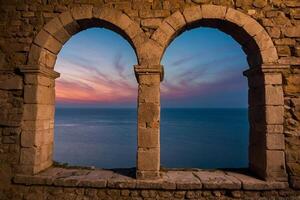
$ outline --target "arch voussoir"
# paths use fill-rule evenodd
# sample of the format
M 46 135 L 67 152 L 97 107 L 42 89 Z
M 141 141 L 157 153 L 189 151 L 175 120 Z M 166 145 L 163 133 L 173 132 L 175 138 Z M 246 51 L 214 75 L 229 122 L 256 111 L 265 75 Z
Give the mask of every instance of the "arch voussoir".
M 183 11 L 182 13 L 187 23 L 187 24 L 195 22 L 202 18 L 202 13 L 201 6 L 194 6 L 190 7 L 186 7 Z
M 60 42 L 63 44 L 71 37 L 70 35 L 65 29 L 62 23 L 59 19 L 60 18 L 56 17 L 50 21 L 45 25 L 43 29 L 45 30 L 52 35 Z
M 58 16 L 65 30 L 68 32 L 70 36 L 75 34 L 80 31 L 80 27 L 78 23 L 73 19 L 72 14 L 68 11 L 63 13 Z
M 59 54 L 58 53 L 62 47 L 63 44 L 54 37 L 54 36 L 43 29 L 37 34 L 37 35 L 35 39 L 34 40 L 34 44 L 36 44 L 41 47 L 46 49 L 55 54 Z
M 171 40 L 174 34 L 175 34 L 175 30 L 166 22 L 164 21 L 156 31 L 152 34 L 151 38 L 156 41 L 163 47 L 167 46 Z
M 56 57 L 65 42 L 73 35 L 82 30 L 87 28 L 100 26 L 101 27 L 107 27 L 120 34 L 130 43 L 136 52 L 142 52 L 137 50 L 137 45 L 141 45 L 136 38 L 140 35 L 141 36 L 145 35 L 140 26 L 121 11 L 106 7 L 95 7 L 91 5 L 82 5 L 74 7 L 70 10 L 62 13 L 48 22 L 40 31 L 34 39 L 29 55 L 27 63 L 32 65 L 37 64 L 41 64 L 53 68 L 55 63 Z M 45 59 L 46 56 L 52 59 Z M 137 57 L 141 57 L 138 54 Z M 50 61 L 44 61 L 46 60 L 52 60 Z
M 180 11 L 177 11 L 170 16 L 164 20 L 167 23 L 176 31 L 177 31 L 183 28 L 186 24 L 185 18 L 184 17 Z

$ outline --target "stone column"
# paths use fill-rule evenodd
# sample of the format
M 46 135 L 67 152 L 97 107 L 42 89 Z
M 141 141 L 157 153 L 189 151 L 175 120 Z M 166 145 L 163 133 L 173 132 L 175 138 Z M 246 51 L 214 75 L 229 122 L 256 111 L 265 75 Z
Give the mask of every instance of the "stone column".
M 284 115 L 284 99 L 282 83 L 282 76 L 281 72 L 284 68 L 284 66 L 263 66 L 260 68 L 247 70 L 244 74 L 248 77 L 249 89 L 249 116 L 250 128 L 249 151 L 249 166 L 250 170 L 266 180 L 273 181 L 287 181 L 287 176 L 285 164 L 285 152 L 284 154 L 285 144 L 283 131 Z
M 163 77 L 163 67 L 159 65 L 160 66 L 135 66 L 135 73 L 139 84 L 138 93 L 138 138 L 137 161 L 137 170 L 136 175 L 138 179 L 155 179 L 159 178 L 160 162 L 160 82 Z
M 59 73 L 45 67 L 37 66 L 30 67 L 26 66 L 19 70 L 24 74 L 24 105 L 23 120 L 21 136 L 20 164 L 20 168 L 19 172 L 25 174 L 35 174 L 51 166 L 53 161 L 52 161 L 54 134 L 54 123 L 55 101 L 55 78 L 59 77 Z

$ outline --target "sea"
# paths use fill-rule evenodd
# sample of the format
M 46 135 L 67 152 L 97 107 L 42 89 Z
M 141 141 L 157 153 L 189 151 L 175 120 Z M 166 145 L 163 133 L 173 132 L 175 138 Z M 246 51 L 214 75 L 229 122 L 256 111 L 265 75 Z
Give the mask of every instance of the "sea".
M 161 127 L 160 132 L 161 154 L 161 166 L 165 168 L 246 168 L 248 165 L 248 153 L 249 135 L 248 112 L 247 108 L 162 108 L 161 113 Z M 137 134 L 137 110 L 129 108 L 61 108 L 56 108 L 55 119 L 54 148 L 54 160 L 60 163 L 66 163 L 72 166 L 86 166 L 100 168 L 130 168 L 136 166 Z

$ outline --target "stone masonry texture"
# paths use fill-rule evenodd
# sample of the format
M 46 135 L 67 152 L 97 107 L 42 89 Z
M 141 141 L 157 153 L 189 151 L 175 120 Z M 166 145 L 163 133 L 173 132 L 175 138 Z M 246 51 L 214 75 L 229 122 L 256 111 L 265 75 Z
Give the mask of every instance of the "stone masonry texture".
M 299 199 L 300 179 L 300 0 L 294 0 L 0 0 L 0 199 L 166 199 L 212 199 L 216 198 L 229 199 Z M 64 184 L 50 185 L 43 181 L 33 185 L 30 180 L 52 166 L 55 101 L 55 80 L 59 75 L 54 68 L 57 55 L 63 46 L 73 34 L 91 27 L 102 27 L 117 32 L 127 40 L 135 51 L 138 62 L 132 68 L 135 72 L 138 85 L 138 131 L 137 162 L 134 176 L 137 181 L 145 181 L 162 180 L 162 170 L 160 164 L 160 84 L 163 80 L 164 70 L 160 62 L 165 50 L 173 40 L 186 30 L 198 27 L 209 27 L 216 28 L 232 36 L 241 46 L 247 56 L 249 67 L 243 74 L 248 78 L 250 135 L 249 142 L 249 171 L 256 177 L 268 183 L 287 184 L 288 188 L 266 188 L 259 191 L 246 190 L 242 187 L 219 189 L 218 185 L 213 188 L 204 188 L 187 183 L 183 188 L 156 188 L 151 182 L 140 188 L 117 188 L 113 187 L 95 188 L 91 185 L 72 187 L 73 179 Z M 26 181 L 14 182 L 20 175 L 25 177 Z M 209 179 L 223 178 L 220 174 Z

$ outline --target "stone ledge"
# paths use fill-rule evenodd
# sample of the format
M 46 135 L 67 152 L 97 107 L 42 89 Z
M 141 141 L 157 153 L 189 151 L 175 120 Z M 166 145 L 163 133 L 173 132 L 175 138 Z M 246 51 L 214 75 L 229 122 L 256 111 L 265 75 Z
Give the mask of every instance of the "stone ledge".
M 78 187 L 97 188 L 146 189 L 185 190 L 197 190 L 201 189 L 208 190 L 220 189 L 235 190 L 272 190 L 287 189 L 289 186 L 287 182 L 269 182 L 263 181 L 246 174 L 246 173 L 226 171 L 216 170 L 202 170 L 198 169 L 185 171 L 181 170 L 169 170 L 161 172 L 161 179 L 157 180 L 136 180 L 133 176 L 136 170 L 132 169 L 107 170 L 101 169 L 92 170 L 52 167 L 36 175 L 31 176 L 29 175 L 16 175 L 13 179 L 13 183 L 25 185 L 47 185 L 67 187 Z

